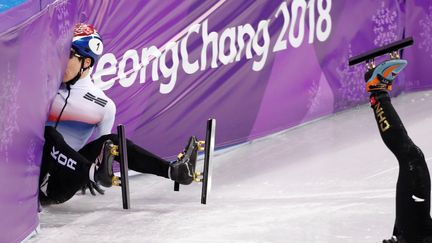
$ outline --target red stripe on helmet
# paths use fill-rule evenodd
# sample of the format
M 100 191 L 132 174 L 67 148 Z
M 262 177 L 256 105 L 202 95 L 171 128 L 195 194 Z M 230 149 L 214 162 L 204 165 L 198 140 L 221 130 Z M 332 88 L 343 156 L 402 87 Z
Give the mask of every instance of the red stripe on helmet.
M 81 36 L 88 36 L 92 34 L 96 33 L 96 31 L 92 25 L 90 25 L 82 23 L 79 23 L 75 25 L 74 30 L 74 37 Z

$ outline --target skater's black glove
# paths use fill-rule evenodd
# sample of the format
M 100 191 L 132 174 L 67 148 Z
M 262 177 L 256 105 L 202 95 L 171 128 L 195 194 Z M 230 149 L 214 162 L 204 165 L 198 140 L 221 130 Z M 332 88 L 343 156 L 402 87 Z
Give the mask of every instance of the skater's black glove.
M 101 195 L 105 195 L 104 194 L 105 191 L 101 188 L 99 184 L 91 181 L 90 181 L 85 185 L 81 188 L 81 190 L 82 194 L 86 194 L 87 187 L 89 189 L 90 193 L 94 196 L 96 196 L 96 192 L 97 192 Z

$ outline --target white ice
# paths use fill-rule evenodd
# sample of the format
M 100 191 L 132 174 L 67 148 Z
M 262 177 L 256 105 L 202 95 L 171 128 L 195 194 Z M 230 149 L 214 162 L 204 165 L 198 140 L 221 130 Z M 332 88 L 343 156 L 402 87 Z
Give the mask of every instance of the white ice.
M 30 242 L 208 242 L 282 242 L 299 243 L 308 242 L 355 243 L 380 242 L 391 235 L 394 221 L 395 202 L 394 198 L 398 167 L 396 159 L 382 142 L 370 107 L 367 104 L 318 120 L 302 126 L 237 146 L 218 151 L 214 159 L 213 185 L 207 206 L 200 204 L 200 183 L 182 187 L 180 192 L 173 192 L 173 182 L 149 174 L 130 177 L 131 199 L 131 210 L 122 210 L 121 192 L 119 188 L 109 188 L 104 196 L 78 195 L 65 204 L 45 207 L 40 215 L 40 233 L 28 241 Z M 432 151 L 432 90 L 402 95 L 393 99 L 393 104 L 400 115 L 412 139 L 423 151 L 431 169 Z

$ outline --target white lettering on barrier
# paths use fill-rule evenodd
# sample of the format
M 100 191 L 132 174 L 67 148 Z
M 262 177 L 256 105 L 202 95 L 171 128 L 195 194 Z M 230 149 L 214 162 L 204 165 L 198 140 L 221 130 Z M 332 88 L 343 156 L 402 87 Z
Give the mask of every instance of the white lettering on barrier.
M 219 50 L 220 48 L 219 55 L 219 59 L 223 65 L 226 65 L 233 62 L 236 55 L 237 50 L 235 45 L 236 37 L 236 32 L 235 28 L 229 28 L 224 31 L 223 32 L 219 40 Z M 225 46 L 226 43 L 228 43 L 228 50 L 226 52 Z M 225 52 L 229 53 L 226 56 Z
M 148 64 L 150 64 L 149 60 L 152 58 L 158 59 L 162 53 L 155 47 L 157 46 L 152 46 L 148 48 L 143 48 L 141 54 L 141 62 L 143 66 L 144 64 L 144 68 L 141 68 L 140 83 L 145 83 L 146 77 L 146 68 Z M 158 80 L 159 78 L 156 71 L 156 75 L 155 73 L 154 75 L 155 72 L 152 72 L 152 78 L 154 80 Z M 157 69 L 157 64 L 158 62 L 157 61 L 153 63 L 153 70 L 156 69 Z
M 112 53 L 109 53 L 102 55 L 97 64 L 95 72 L 92 77 L 94 82 L 98 85 L 101 89 L 106 90 L 110 89 L 114 84 L 115 82 L 115 78 L 112 78 L 106 81 L 102 81 L 102 77 L 105 76 L 109 76 L 113 75 L 117 73 L 117 60 L 114 54 Z M 105 66 L 108 65 L 107 69 Z
M 175 85 L 177 78 L 178 65 L 179 61 L 178 52 L 178 43 L 176 42 L 172 42 L 167 45 L 167 51 L 163 52 L 160 58 L 159 66 L 163 76 L 166 78 L 170 78 L 170 82 L 167 84 L 161 82 L 160 91 L 160 93 L 165 94 L 166 94 L 170 93 L 173 89 Z M 172 52 L 172 64 L 171 68 L 167 67 L 166 62 L 166 56 L 168 52 Z
M 166 95 L 173 91 L 177 82 L 179 67 L 187 74 L 193 74 L 208 69 L 207 60 L 210 60 L 209 68 L 218 68 L 218 62 L 222 65 L 227 65 L 231 63 L 240 61 L 243 56 L 248 60 L 256 56 L 252 63 L 252 71 L 261 71 L 266 63 L 271 43 L 269 31 L 269 26 L 273 19 L 261 20 L 255 30 L 251 23 L 225 29 L 221 34 L 215 31 L 209 32 L 208 19 L 199 24 L 192 25 L 184 36 L 176 41 L 167 43 L 162 50 L 154 46 L 141 48 L 141 58 L 136 49 L 126 50 L 119 62 L 113 53 L 107 53 L 102 56 L 96 66 L 95 72 L 92 76 L 95 83 L 103 90 L 107 90 L 113 87 L 117 80 L 120 85 L 125 88 L 131 87 L 139 76 L 139 84 L 145 83 L 146 79 L 147 66 L 151 63 L 151 78 L 154 82 L 159 81 L 160 73 L 166 81 L 160 81 L 159 92 Z M 321 42 L 327 41 L 331 33 L 332 25 L 331 13 L 332 0 L 293 0 L 290 6 L 284 0 L 279 6 L 275 14 L 275 19 L 281 18 L 283 23 L 272 50 L 274 52 L 282 51 L 288 48 L 288 43 L 294 48 L 300 47 L 304 42 L 306 31 L 306 21 L 308 21 L 308 43 L 312 44 L 316 38 Z M 191 35 L 200 35 L 202 43 L 199 60 L 189 60 L 188 42 Z M 132 63 L 132 69 L 126 70 L 128 61 Z M 110 77 L 104 81 L 103 77 Z
M 242 52 L 245 46 L 245 42 L 244 39 L 247 34 L 249 40 L 252 40 L 256 33 L 252 26 L 249 24 L 247 24 L 243 26 L 238 26 L 238 33 L 237 42 L 239 49 L 235 61 L 240 61 Z M 252 57 L 252 52 L 251 48 L 252 42 L 248 41 L 246 45 L 246 51 L 245 49 L 246 59 L 251 59 Z
M 330 14 L 331 6 L 332 6 L 332 2 L 331 0 L 318 0 L 317 9 L 318 9 L 319 17 L 317 21 L 317 27 L 318 25 L 317 32 L 317 36 L 318 40 L 322 42 L 326 40 L 329 36 L 331 32 L 332 26 L 332 22 Z M 324 21 L 326 23 L 326 27 L 325 30 L 322 29 Z M 324 6 L 323 1 L 326 1 L 326 8 L 324 8 Z
M 199 33 L 200 24 L 196 24 L 191 27 L 188 32 L 186 36 L 182 39 L 181 43 L 181 47 L 182 65 L 184 71 L 188 74 L 192 74 L 198 71 L 199 67 L 199 63 L 198 60 L 192 63 L 189 62 L 187 47 L 188 40 L 190 35 L 193 33 Z
M 270 20 L 262 20 L 258 25 L 258 29 L 256 34 L 253 39 L 253 48 L 258 56 L 258 57 L 262 57 L 260 61 L 255 61 L 254 60 L 252 69 L 255 71 L 261 71 L 264 66 L 267 59 L 268 52 L 270 44 L 270 37 L 268 29 L 269 21 Z M 262 35 L 263 41 L 263 45 L 260 45 L 259 42 L 260 39 L 259 36 Z M 261 34 L 259 33 L 262 32 Z
M 291 10 L 292 14 L 292 22 L 290 26 L 289 35 L 289 40 L 291 45 L 295 48 L 299 47 L 302 44 L 304 36 L 305 28 L 305 22 L 306 4 L 305 0 L 301 1 L 294 1 L 292 4 Z M 298 34 L 296 37 L 294 32 L 295 32 L 296 27 L 298 30 Z M 298 19 L 298 15 L 300 11 L 300 16 Z M 298 29 L 297 26 L 297 22 L 298 24 Z
M 119 69 L 118 73 L 119 77 L 119 82 L 122 87 L 129 87 L 133 84 L 136 79 L 137 75 L 137 71 L 138 71 L 140 67 L 138 54 L 136 50 L 131 49 L 126 51 L 119 63 Z M 126 65 L 128 60 L 132 60 L 133 69 L 133 71 L 128 78 L 125 72 Z
M 201 51 L 201 71 L 205 70 L 206 68 L 207 54 L 207 49 L 209 44 L 211 44 L 212 49 L 211 53 L 213 54 L 212 57 L 211 68 L 217 68 L 218 47 L 217 45 L 218 43 L 217 38 L 218 40 L 218 34 L 219 33 L 215 32 L 208 33 L 208 20 L 205 20 L 202 25 L 202 37 L 203 45 Z

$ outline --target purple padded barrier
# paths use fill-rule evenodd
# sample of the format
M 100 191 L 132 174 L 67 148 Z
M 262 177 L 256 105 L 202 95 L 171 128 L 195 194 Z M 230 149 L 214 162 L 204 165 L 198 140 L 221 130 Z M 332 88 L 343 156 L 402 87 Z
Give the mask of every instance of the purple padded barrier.
M 25 21 L 27 19 L 36 14 L 40 11 L 40 0 L 29 0 L 13 8 L 9 9 L 2 13 L 0 13 L 0 33 L 2 33 L 9 29 L 9 28 L 14 27 Z
M 0 216 L 0 242 L 17 242 L 22 240 L 38 226 L 37 207 L 37 189 L 43 142 L 44 125 L 50 104 L 58 88 L 67 59 L 70 45 L 72 23 L 76 22 L 76 7 L 65 1 L 58 2 L 34 16 L 25 23 L 0 35 L 0 94 L 0 185 Z
M 41 10 L 48 6 L 48 5 L 53 3 L 57 0 L 40 0 L 40 4 Z M 72 1 L 69 2 L 73 3 Z
M 406 36 L 413 36 L 415 41 L 415 47 L 405 53 L 409 64 L 404 72 L 406 78 L 405 82 L 407 90 L 422 90 L 428 88 L 432 88 L 431 68 L 432 54 L 432 2 L 429 1 L 413 0 L 412 1 L 408 1 L 405 7 L 405 11 L 410 14 L 406 14 Z

